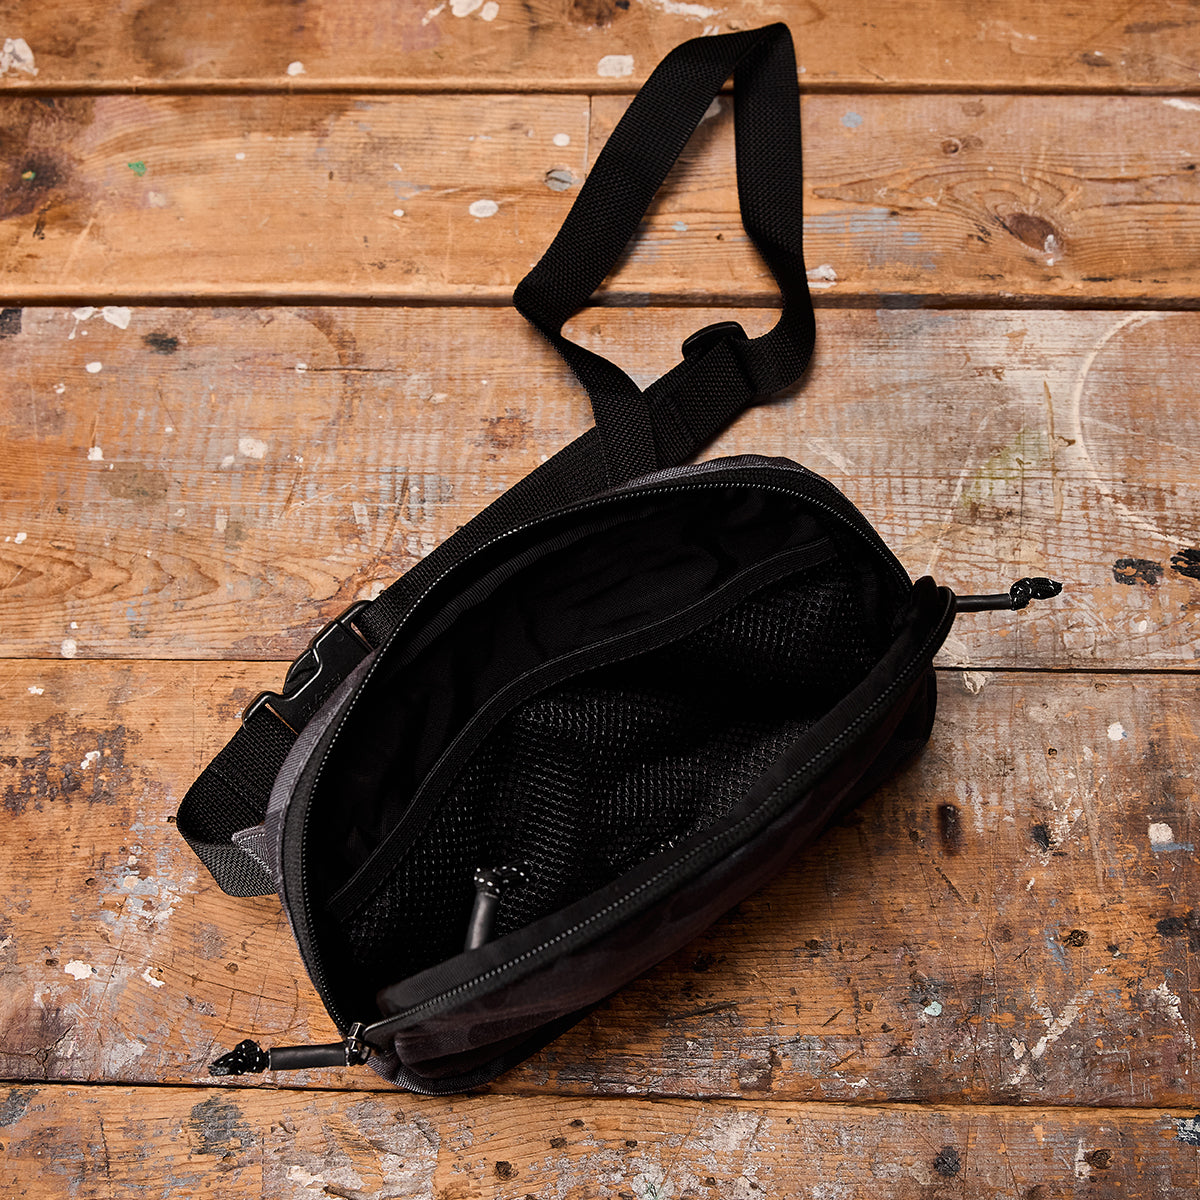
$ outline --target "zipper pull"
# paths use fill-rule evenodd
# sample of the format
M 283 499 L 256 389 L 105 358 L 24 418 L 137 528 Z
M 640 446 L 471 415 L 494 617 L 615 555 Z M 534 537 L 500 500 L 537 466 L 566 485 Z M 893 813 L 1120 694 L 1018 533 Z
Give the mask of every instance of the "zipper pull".
M 527 878 L 521 864 L 477 868 L 474 877 L 476 895 L 469 921 L 464 947 L 464 952 L 477 949 L 491 939 L 497 909 L 503 895 L 509 887 L 526 882 Z
M 963 613 L 997 610 L 1019 610 L 1024 608 L 1034 599 L 1047 599 L 1060 595 L 1063 585 L 1059 582 L 1045 577 L 1021 578 L 1013 584 L 1007 593 L 965 596 L 956 596 L 956 612 Z
M 238 1075 L 250 1073 L 260 1073 L 266 1070 L 288 1070 L 316 1067 L 359 1065 L 366 1062 L 371 1052 L 371 1047 L 361 1038 L 366 1026 L 361 1023 L 354 1023 L 343 1041 L 329 1044 L 277 1047 L 265 1050 L 252 1040 L 243 1040 L 231 1051 L 215 1060 L 210 1066 L 209 1073 L 214 1076 Z

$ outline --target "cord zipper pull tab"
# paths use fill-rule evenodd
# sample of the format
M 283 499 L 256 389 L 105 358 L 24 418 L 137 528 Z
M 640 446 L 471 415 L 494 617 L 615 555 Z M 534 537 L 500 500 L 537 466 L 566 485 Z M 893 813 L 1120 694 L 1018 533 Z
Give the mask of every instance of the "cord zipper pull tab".
M 1061 594 L 1063 586 L 1060 582 L 1044 577 L 1027 577 L 1016 581 L 1006 593 L 964 596 L 956 596 L 956 612 L 963 613 L 997 610 L 1019 610 L 1027 607 L 1031 600 L 1051 598 Z
M 292 1070 L 312 1067 L 349 1066 L 365 1063 L 372 1049 L 362 1038 L 366 1025 L 355 1022 L 343 1041 L 326 1044 L 276 1047 L 265 1050 L 251 1039 L 245 1039 L 231 1051 L 215 1060 L 209 1068 L 212 1076 L 240 1075 L 250 1073 L 260 1073 L 267 1070 Z
M 521 864 L 477 868 L 474 875 L 476 893 L 465 940 L 464 951 L 477 949 L 491 939 L 497 909 L 501 899 L 508 888 L 526 882 L 527 878 Z

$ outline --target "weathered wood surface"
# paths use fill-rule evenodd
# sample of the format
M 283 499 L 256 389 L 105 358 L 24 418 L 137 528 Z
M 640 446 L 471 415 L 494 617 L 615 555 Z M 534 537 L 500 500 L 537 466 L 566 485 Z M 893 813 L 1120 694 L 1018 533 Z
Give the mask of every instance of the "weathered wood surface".
M 9 656 L 291 658 L 323 620 L 387 585 L 492 498 L 589 425 L 588 401 L 553 353 L 510 309 L 136 308 L 79 318 L 67 309 L 24 309 L 0 319 L 0 434 L 0 654 Z M 781 401 L 748 413 L 709 453 L 758 452 L 791 456 L 832 479 L 875 521 L 913 575 L 930 572 L 963 592 L 991 591 L 1024 574 L 1050 573 L 1067 581 L 1065 596 L 1016 618 L 980 616 L 961 621 L 942 661 L 983 666 L 1189 667 L 1195 664 L 1200 594 L 1200 315 L 1187 313 L 841 311 L 820 314 L 818 354 L 806 382 Z M 675 363 L 683 337 L 706 322 L 734 315 L 757 333 L 773 320 L 769 311 L 596 309 L 572 322 L 577 337 L 621 362 L 644 384 Z
M 629 1200 L 766 1196 L 885 1200 L 949 1196 L 967 1200 L 1067 1200 L 1182 1200 L 1200 1186 L 1200 1119 L 1186 1109 L 1119 1113 L 1111 1110 L 863 1108 L 804 1104 L 562 1099 L 494 1096 L 449 1101 L 359 1093 L 125 1088 L 88 1089 L 45 1086 L 0 1091 L 7 1156 L 0 1164 L 0 1183 L 6 1195 L 87 1200 L 133 1195 L 351 1197 L 357 1200 L 555 1197 L 576 1200 L 604 1195 Z
M 1194 959 L 1200 948 L 1200 818 L 1193 774 L 1199 733 L 1196 677 L 945 672 L 939 724 L 924 757 L 797 860 L 781 878 L 503 1081 L 503 1089 L 558 1094 L 627 1093 L 844 1101 L 1001 1102 L 1130 1106 L 1189 1104 L 1196 1099 L 1200 1002 Z M 170 824 L 177 802 L 197 771 L 232 731 L 238 709 L 277 673 L 267 664 L 71 663 L 26 660 L 0 665 L 6 870 L 1 881 L 0 1077 L 196 1084 L 213 1056 L 247 1035 L 275 1044 L 329 1040 L 335 1033 L 307 980 L 275 900 L 231 900 L 217 890 Z M 363 1070 L 281 1075 L 288 1085 L 370 1088 L 383 1085 Z
M 512 288 L 545 249 L 628 98 L 574 96 L 158 96 L 10 97 L 0 108 L 5 164 L 0 197 L 0 286 L 10 302 L 105 297 L 160 298 L 298 297 L 507 302 Z M 1200 293 L 1198 102 L 1158 97 L 1058 97 L 852 94 L 808 97 L 804 103 L 806 255 L 823 304 L 862 304 L 902 296 L 904 303 L 956 301 L 1187 305 Z M 761 303 L 775 298 L 773 283 L 740 228 L 734 183 L 731 103 L 722 98 L 720 113 L 707 121 L 603 295 L 610 302 Z
M 167 0 L 138 0 L 115 7 L 96 0 L 8 0 L 0 8 L 4 36 L 25 40 L 0 82 L 11 89 L 92 88 L 362 88 L 633 89 L 667 51 L 684 38 L 783 20 L 791 24 L 806 88 L 872 88 L 917 87 L 1195 90 L 1200 57 L 1195 8 L 1183 0 L 1130 4 L 1121 0 L 1095 0 L 1079 6 L 1048 5 L 1034 0 L 999 0 L 982 8 L 965 0 L 866 0 L 829 4 L 803 0 L 726 0 L 719 4 L 674 3 L 670 0 L 449 0 L 311 0 L 301 8 L 281 0 L 246 4 L 231 0 L 183 8 Z

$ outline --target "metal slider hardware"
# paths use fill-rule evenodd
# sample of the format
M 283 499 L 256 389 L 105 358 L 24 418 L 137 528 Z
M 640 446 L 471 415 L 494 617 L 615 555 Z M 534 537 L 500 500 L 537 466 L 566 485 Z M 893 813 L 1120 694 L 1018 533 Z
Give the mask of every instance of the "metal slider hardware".
M 353 626 L 353 622 L 369 605 L 370 601 L 360 601 L 350 607 L 320 630 L 311 640 L 308 647 L 288 668 L 281 692 L 265 691 L 254 698 L 242 713 L 242 724 L 246 723 L 262 709 L 267 708 L 294 732 L 299 732 L 331 692 L 362 660 L 372 646 Z

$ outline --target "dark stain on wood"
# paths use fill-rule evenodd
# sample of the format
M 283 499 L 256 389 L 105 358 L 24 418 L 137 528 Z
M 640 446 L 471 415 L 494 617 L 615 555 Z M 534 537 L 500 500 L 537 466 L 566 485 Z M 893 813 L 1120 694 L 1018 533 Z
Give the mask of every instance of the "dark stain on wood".
M 1085 1156 L 1085 1161 L 1095 1169 L 1102 1170 L 1106 1170 L 1111 1167 L 1112 1157 L 1112 1152 L 1106 1148 L 1099 1148 L 1089 1152 Z
M 178 338 L 161 332 L 153 332 L 143 336 L 143 342 L 149 349 L 158 354 L 169 355 L 176 353 L 178 346 Z
M 517 1174 L 517 1170 L 510 1161 L 500 1160 L 495 1163 L 494 1170 L 496 1176 L 501 1180 L 512 1180 Z
M 0 1127 L 10 1126 L 23 1117 L 36 1093 L 34 1088 L 14 1088 L 0 1103 Z
M 113 498 L 129 500 L 139 505 L 145 505 L 163 499 L 167 493 L 169 484 L 166 475 L 162 472 L 130 464 L 114 464 L 112 470 L 99 473 L 100 483 Z
M 7 338 L 15 336 L 22 331 L 22 318 L 23 310 L 19 308 L 5 308 L 0 313 L 0 338 Z
M 598 27 L 606 27 L 612 24 L 617 12 L 627 10 L 630 4 L 612 0 L 570 0 L 569 17 L 573 23 Z
M 1016 212 L 1000 219 L 1004 228 L 1021 242 L 1039 251 L 1045 251 L 1051 239 L 1061 247 L 1064 239 L 1055 226 L 1044 218 L 1035 214 L 1020 212 Z
M 1042 850 L 1049 850 L 1053 844 L 1053 840 L 1048 827 L 1044 824 L 1037 824 L 1031 828 L 1030 834 L 1036 845 Z
M 1156 921 L 1156 931 L 1160 936 L 1166 938 L 1187 937 L 1189 949 L 1200 954 L 1200 915 L 1192 909 L 1182 916 L 1169 916 Z
M 1089 942 L 1089 935 L 1086 931 L 1079 929 L 1073 929 L 1063 937 L 1064 944 L 1073 947 L 1083 947 Z
M 943 847 L 948 855 L 953 856 L 960 854 L 963 848 L 963 832 L 960 809 L 956 806 L 951 804 L 944 804 L 938 807 L 938 818 L 939 834 Z
M 213 1096 L 193 1106 L 190 1112 L 188 1124 L 196 1139 L 196 1153 L 222 1157 L 235 1148 L 245 1149 L 255 1144 L 255 1137 L 245 1120 L 241 1109 L 235 1104 L 220 1096 Z
M 982 139 L 974 135 L 963 135 L 954 137 L 947 137 L 941 144 L 942 152 L 949 156 L 957 155 L 962 152 L 977 149 L 982 146 Z
M 1136 585 L 1157 586 L 1164 573 L 1163 565 L 1156 561 L 1130 557 L 1115 560 L 1112 570 L 1114 581 L 1128 585 Z
M 958 1174 L 961 1169 L 961 1162 L 959 1153 L 953 1145 L 947 1145 L 942 1147 L 935 1157 L 933 1165 L 938 1174 L 947 1177 L 952 1177 Z
M 531 422 L 523 416 L 513 413 L 510 409 L 505 416 L 484 419 L 486 443 L 498 449 L 508 450 L 523 448 L 532 430 Z
M 132 768 L 126 764 L 126 753 L 141 737 L 120 724 L 105 730 L 86 729 L 69 724 L 63 715 L 57 714 L 31 729 L 29 741 L 39 748 L 33 754 L 21 757 L 10 755 L 0 758 L 0 780 L 10 779 L 3 791 L 3 806 L 14 816 L 22 815 L 31 804 L 40 812 L 46 801 L 72 800 L 77 796 L 91 804 L 115 804 L 121 796 L 137 794 L 139 787 Z
M 1182 575 L 1195 579 L 1200 579 L 1200 548 L 1184 548 L 1171 556 L 1171 566 L 1173 570 Z

